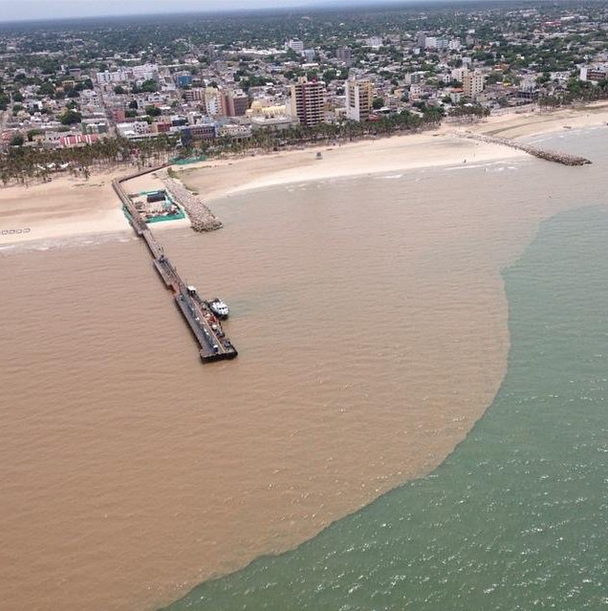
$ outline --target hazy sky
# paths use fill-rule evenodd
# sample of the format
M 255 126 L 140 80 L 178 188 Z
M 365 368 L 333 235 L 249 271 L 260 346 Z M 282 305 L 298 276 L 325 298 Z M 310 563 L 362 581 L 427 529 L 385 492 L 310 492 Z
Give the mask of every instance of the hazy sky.
M 188 12 L 266 8 L 286 6 L 304 6 L 314 4 L 321 4 L 320 0 L 0 0 L 0 21 L 10 21 L 28 19 L 43 19 L 81 17 L 105 15 L 140 14 Z

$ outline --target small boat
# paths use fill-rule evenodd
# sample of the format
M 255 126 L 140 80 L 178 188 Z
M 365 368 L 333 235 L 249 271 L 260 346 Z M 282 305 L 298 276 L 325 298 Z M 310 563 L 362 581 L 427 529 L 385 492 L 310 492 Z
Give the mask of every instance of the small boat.
M 229 308 L 225 302 L 218 298 L 216 298 L 208 302 L 209 307 L 218 318 L 223 319 L 228 318 L 230 312 Z

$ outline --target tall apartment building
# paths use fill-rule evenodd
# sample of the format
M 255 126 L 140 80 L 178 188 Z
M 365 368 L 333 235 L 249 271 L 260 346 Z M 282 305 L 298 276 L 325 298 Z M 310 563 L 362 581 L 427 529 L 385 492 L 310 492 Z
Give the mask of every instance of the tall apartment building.
M 360 122 L 368 119 L 372 107 L 374 92 L 374 86 L 370 81 L 366 80 L 359 81 L 354 78 L 349 78 L 346 82 L 345 92 L 346 94 L 346 115 L 348 119 Z
M 468 73 L 469 72 L 468 68 L 464 67 L 459 67 L 461 68 L 455 68 L 451 70 L 451 78 L 454 80 L 462 82 L 463 80 L 464 75 Z
M 226 115 L 230 117 L 243 116 L 245 115 L 249 107 L 249 97 L 242 91 L 236 91 L 228 90 L 224 96 L 224 107 Z
M 301 54 L 304 49 L 304 42 L 297 39 L 292 39 L 290 40 L 289 40 L 287 44 L 286 43 L 287 48 L 291 49 L 295 52 L 299 54 Z
M 463 90 L 464 96 L 475 100 L 478 94 L 482 92 L 484 88 L 484 75 L 477 71 L 469 72 L 463 75 Z
M 220 90 L 214 87 L 206 87 L 204 95 L 205 107 L 207 115 L 212 116 L 218 116 L 225 115 L 224 98 Z
M 304 49 L 301 54 L 302 54 L 306 63 L 310 63 L 314 62 L 315 56 L 316 54 L 314 49 Z
M 194 88 L 189 90 L 184 91 L 183 96 L 186 102 L 190 102 L 204 100 L 205 94 L 205 89 L 201 88 Z
M 323 122 L 324 116 L 324 90 L 322 82 L 314 81 L 308 81 L 306 77 L 299 77 L 298 82 L 291 85 L 291 117 L 297 117 L 302 125 L 313 126 Z
M 383 41 L 382 37 L 377 36 L 373 36 L 366 39 L 364 44 L 366 45 L 364 46 L 370 47 L 373 49 L 378 49 L 382 47 L 383 45 Z
M 352 63 L 352 50 L 348 47 L 344 46 L 337 49 L 336 54 L 336 58 L 347 66 L 350 66 Z

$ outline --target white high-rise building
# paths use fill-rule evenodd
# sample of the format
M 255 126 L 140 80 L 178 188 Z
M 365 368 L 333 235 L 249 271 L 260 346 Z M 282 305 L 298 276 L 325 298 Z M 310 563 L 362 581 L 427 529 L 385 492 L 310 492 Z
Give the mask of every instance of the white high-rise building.
M 383 46 L 383 40 L 381 37 L 377 36 L 373 36 L 371 37 L 366 39 L 365 42 L 365 46 L 370 47 L 373 49 L 378 49 Z
M 314 49 L 305 49 L 302 51 L 302 55 L 307 63 L 311 63 L 314 61 L 315 57 L 315 53 Z
M 118 83 L 123 82 L 127 80 L 127 74 L 122 70 L 118 70 L 111 72 L 107 71 L 103 72 L 98 72 L 96 76 L 97 82 L 101 84 L 114 83 Z
M 343 62 L 349 67 L 352 63 L 352 50 L 348 47 L 341 47 L 337 49 L 336 54 L 337 59 Z
M 459 68 L 455 68 L 451 70 L 451 75 L 452 79 L 458 81 L 462 82 L 465 74 L 468 74 L 469 70 L 465 67 L 461 67 Z
M 158 64 L 147 64 L 133 66 L 131 70 L 133 75 L 134 79 L 139 80 L 158 80 Z
M 456 39 L 451 39 L 448 46 L 449 50 L 454 50 L 458 51 L 461 47 L 461 43 L 459 39 L 455 38 Z
M 286 46 L 290 49 L 299 54 L 301 54 L 304 49 L 304 43 L 301 41 L 297 39 L 293 39 L 289 40 Z

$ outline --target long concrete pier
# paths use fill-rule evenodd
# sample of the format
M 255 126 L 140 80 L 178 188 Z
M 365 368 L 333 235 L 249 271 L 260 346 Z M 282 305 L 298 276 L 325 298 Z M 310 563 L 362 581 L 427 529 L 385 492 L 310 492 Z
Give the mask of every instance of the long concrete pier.
M 555 151 L 546 150 L 536 146 L 515 141 L 511 139 L 503 138 L 468 132 L 460 132 L 457 136 L 479 141 L 507 146 L 516 150 L 520 150 L 538 158 L 570 166 L 578 166 L 592 164 L 590 160 L 583 157 Z
M 153 259 L 153 265 L 167 288 L 171 290 L 176 304 L 199 346 L 199 354 L 203 362 L 207 362 L 234 358 L 239 354 L 225 334 L 220 321 L 211 309 L 207 301 L 201 298 L 195 289 L 186 285 L 169 259 L 165 255 L 162 247 L 156 239 L 147 225 L 141 217 L 131 199 L 122 187 L 122 183 L 136 177 L 162 169 L 163 165 L 127 176 L 121 179 L 113 181 L 112 185 L 123 205 L 124 209 L 135 232 L 145 243 Z

